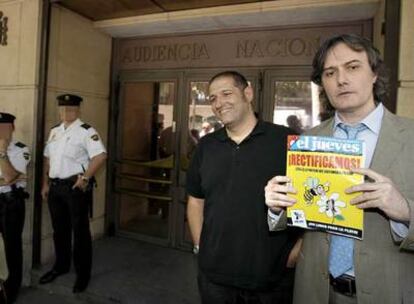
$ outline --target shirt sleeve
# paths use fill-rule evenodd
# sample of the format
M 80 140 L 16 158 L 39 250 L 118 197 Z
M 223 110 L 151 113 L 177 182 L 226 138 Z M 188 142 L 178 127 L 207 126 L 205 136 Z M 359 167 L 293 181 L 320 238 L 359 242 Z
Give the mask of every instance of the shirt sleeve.
M 49 158 L 50 158 L 50 149 L 49 145 L 50 139 L 52 136 L 53 130 L 51 130 L 49 134 L 48 140 L 45 145 L 44 151 L 43 152 L 43 156 Z
M 391 228 L 396 236 L 397 236 L 397 241 L 401 241 L 408 236 L 409 229 L 408 226 L 403 223 L 390 220 L 390 224 Z
M 273 212 L 269 209 L 268 208 L 267 219 L 270 232 L 271 231 L 273 231 L 279 222 L 281 217 L 282 216 L 284 212 L 283 210 L 278 214 L 277 214 Z
M 93 157 L 102 153 L 106 153 L 106 150 L 104 145 L 99 135 L 95 129 L 91 127 L 87 130 L 87 134 L 84 140 L 85 141 L 85 145 L 89 158 L 93 158 Z
M 201 148 L 201 143 L 196 148 L 196 149 L 191 160 L 190 165 L 187 172 L 186 179 L 186 189 L 188 194 L 194 197 L 203 199 L 205 196 L 201 184 L 202 181 L 200 171 L 202 155 Z
M 283 210 L 278 214 L 273 213 L 270 209 L 268 209 L 267 218 L 268 225 L 269 229 L 269 231 L 278 231 L 283 230 L 287 228 L 287 221 L 286 212 L 287 211 Z
M 50 158 L 50 154 L 48 144 L 46 143 L 43 154 L 44 157 Z
M 27 172 L 27 166 L 30 161 L 30 155 L 29 150 L 26 146 L 22 148 L 18 148 L 18 150 L 11 154 L 9 157 L 10 162 L 15 169 L 16 170 L 21 173 L 26 174 Z

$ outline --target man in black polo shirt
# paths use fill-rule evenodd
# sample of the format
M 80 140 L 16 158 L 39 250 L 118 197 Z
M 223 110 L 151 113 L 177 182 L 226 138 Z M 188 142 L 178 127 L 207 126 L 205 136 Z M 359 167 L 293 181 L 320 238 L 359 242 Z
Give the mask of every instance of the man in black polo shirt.
M 240 303 L 290 303 L 293 279 L 293 270 L 286 266 L 293 266 L 295 258 L 294 246 L 297 239 L 296 230 L 288 230 L 281 233 L 268 232 L 267 213 L 264 197 L 264 188 L 268 179 L 278 173 L 285 173 L 286 155 L 286 136 L 293 133 L 290 129 L 259 120 L 255 116 L 252 105 L 253 90 L 243 75 L 232 71 L 228 71 L 215 75 L 209 82 L 209 95 L 213 112 L 223 123 L 225 127 L 202 138 L 196 150 L 187 174 L 187 190 L 189 195 L 187 211 L 190 228 L 196 251 L 199 247 L 199 288 L 203 304 Z

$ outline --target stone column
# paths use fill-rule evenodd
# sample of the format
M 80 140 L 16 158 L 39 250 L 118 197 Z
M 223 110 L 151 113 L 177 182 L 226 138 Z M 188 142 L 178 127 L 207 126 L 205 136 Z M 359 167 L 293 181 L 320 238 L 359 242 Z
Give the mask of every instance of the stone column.
M 30 284 L 30 274 L 32 263 L 33 208 L 34 204 L 33 185 L 34 178 L 33 171 L 34 166 L 33 161 L 36 155 L 35 146 L 36 131 L 35 129 L 38 87 L 38 73 L 40 42 L 41 6 L 41 0 L 10 0 L 8 1 L 0 1 L 0 11 L 8 18 L 7 45 L 0 45 L 0 111 L 10 112 L 16 116 L 14 139 L 25 143 L 31 151 L 32 160 L 28 168 L 28 190 L 30 197 L 26 202 L 26 216 L 23 237 L 24 264 L 23 285 Z

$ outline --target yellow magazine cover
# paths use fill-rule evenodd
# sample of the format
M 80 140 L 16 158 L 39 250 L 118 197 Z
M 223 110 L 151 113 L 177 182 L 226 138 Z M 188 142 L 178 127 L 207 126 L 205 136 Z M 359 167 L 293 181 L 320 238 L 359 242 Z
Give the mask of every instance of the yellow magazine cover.
M 295 197 L 298 202 L 287 210 L 288 225 L 311 229 L 321 230 L 327 232 L 359 239 L 363 239 L 363 211 L 348 203 L 356 194 L 346 194 L 345 189 L 364 181 L 364 176 L 350 172 L 350 168 L 359 168 L 364 167 L 365 155 L 365 146 L 363 141 L 356 140 L 340 139 L 329 137 L 292 135 L 288 137 L 287 168 L 287 176 L 291 179 L 293 186 L 298 190 L 297 194 L 291 196 Z

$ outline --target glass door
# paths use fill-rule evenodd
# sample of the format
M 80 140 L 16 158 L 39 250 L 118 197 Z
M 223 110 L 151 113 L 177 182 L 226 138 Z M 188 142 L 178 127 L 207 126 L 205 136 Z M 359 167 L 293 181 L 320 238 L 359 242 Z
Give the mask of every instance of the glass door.
M 177 147 L 175 118 L 178 92 L 179 77 L 167 79 L 158 78 L 151 81 L 151 77 L 127 76 L 121 79 L 120 87 L 119 110 L 116 144 L 116 155 L 113 185 L 116 199 L 117 213 L 116 230 L 118 234 L 126 234 L 137 238 L 167 245 L 172 243 L 174 232 L 175 203 L 174 192 L 176 184 L 175 156 Z
M 264 92 L 265 92 L 263 117 L 267 120 L 278 124 L 287 126 L 300 133 L 319 124 L 321 120 L 321 109 L 319 101 L 319 91 L 318 86 L 309 80 L 310 68 L 291 68 L 293 69 L 267 70 L 264 74 Z

